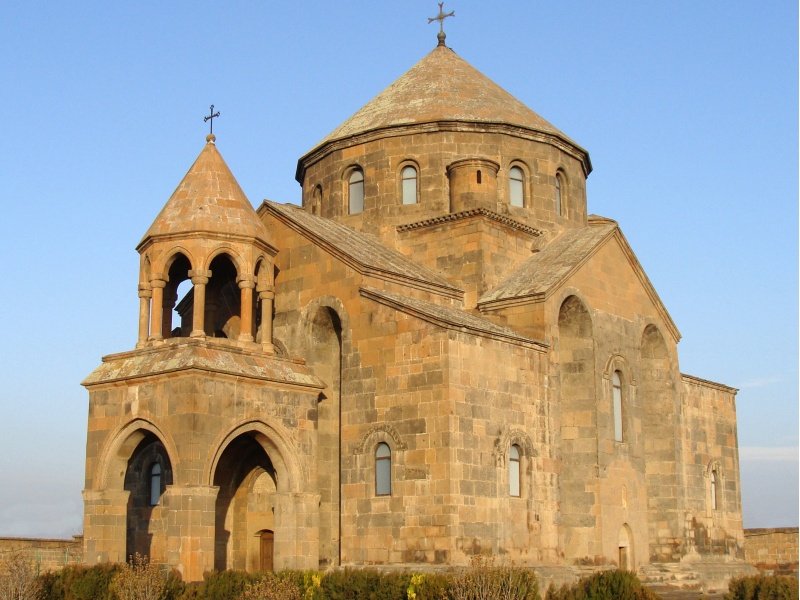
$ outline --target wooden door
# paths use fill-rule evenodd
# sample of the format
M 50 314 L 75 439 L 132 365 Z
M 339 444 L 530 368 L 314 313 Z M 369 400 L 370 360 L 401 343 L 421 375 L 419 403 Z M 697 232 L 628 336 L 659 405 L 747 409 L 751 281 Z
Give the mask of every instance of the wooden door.
M 261 532 L 260 539 L 260 571 L 273 571 L 274 544 L 274 532 L 269 530 L 265 530 Z

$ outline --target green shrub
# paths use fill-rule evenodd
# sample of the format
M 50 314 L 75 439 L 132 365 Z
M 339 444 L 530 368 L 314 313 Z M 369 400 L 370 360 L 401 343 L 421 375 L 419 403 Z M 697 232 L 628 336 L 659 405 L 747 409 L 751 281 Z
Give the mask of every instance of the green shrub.
M 116 573 L 121 569 L 120 565 L 106 563 L 89 567 L 77 565 L 67 566 L 57 572 L 43 575 L 39 578 L 42 588 L 41 597 L 45 600 L 114 600 L 110 587 L 111 581 Z
M 376 569 L 346 569 L 333 571 L 325 574 L 321 581 L 321 596 L 326 600 L 405 600 L 405 589 L 402 595 L 392 594 L 395 590 L 390 591 L 382 588 L 382 575 Z
M 552 586 L 547 591 L 546 600 L 658 600 L 658 596 L 643 585 L 633 572 L 619 570 L 607 570 L 588 576 L 569 586 L 565 585 L 558 589 Z
M 449 591 L 452 586 L 453 580 L 452 576 L 448 575 L 432 573 L 433 574 L 414 574 L 410 577 L 408 586 L 406 591 L 408 600 L 448 600 L 449 596 Z
M 303 600 L 303 594 L 300 587 L 288 578 L 282 578 L 270 572 L 264 574 L 263 578 L 254 583 L 247 584 L 243 593 L 239 598 L 242 600 Z
M 449 595 L 453 600 L 539 600 L 538 583 L 535 575 L 532 570 L 516 567 L 494 566 L 493 559 L 479 556 L 473 559 L 469 568 L 453 577 Z
M 728 593 L 724 596 L 725 600 L 798 600 L 798 577 L 774 576 L 758 576 L 735 578 L 730 582 Z
M 262 578 L 264 574 L 255 574 L 232 570 L 216 571 L 205 573 L 203 583 L 198 586 L 188 587 L 181 599 L 195 598 L 205 600 L 237 600 L 244 592 L 248 584 L 255 584 Z

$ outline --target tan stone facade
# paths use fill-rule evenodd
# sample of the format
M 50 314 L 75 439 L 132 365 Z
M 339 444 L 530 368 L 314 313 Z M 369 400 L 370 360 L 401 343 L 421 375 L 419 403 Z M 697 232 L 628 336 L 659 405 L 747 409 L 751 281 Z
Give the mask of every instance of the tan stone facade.
M 108 357 L 84 382 L 90 393 L 85 500 L 85 560 L 123 560 L 135 551 L 177 568 L 191 581 L 212 568 L 312 568 L 341 565 L 459 566 L 479 552 L 529 566 L 617 565 L 633 569 L 656 563 L 679 563 L 697 557 L 734 562 L 744 557 L 734 389 L 680 373 L 677 349 L 680 334 L 614 220 L 588 215 L 585 180 L 592 168 L 586 151 L 441 45 L 298 161 L 297 177 L 303 191 L 303 208 L 266 201 L 254 212 L 211 139 L 140 243 L 140 322 L 137 349 Z

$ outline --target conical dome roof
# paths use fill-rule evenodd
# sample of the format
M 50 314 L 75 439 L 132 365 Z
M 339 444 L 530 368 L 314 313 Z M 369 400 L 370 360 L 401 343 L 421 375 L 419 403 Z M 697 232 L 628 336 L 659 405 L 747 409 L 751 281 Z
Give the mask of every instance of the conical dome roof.
M 200 232 L 255 238 L 267 241 L 267 231 L 216 147 L 213 136 L 209 136 L 208 142 L 145 234 L 143 241 L 151 237 Z
M 568 137 L 465 61 L 449 48 L 441 44 L 423 58 L 409 70 L 326 137 L 317 147 L 332 141 L 381 128 L 442 121 L 502 123 L 551 134 L 571 142 Z

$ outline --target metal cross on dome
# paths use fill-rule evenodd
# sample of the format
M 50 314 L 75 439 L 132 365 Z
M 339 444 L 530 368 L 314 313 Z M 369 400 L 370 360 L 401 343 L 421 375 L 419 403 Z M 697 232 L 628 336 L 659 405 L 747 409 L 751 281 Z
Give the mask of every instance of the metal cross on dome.
M 210 126 L 210 135 L 213 135 L 213 119 L 220 117 L 220 112 L 218 111 L 214 114 L 214 106 L 213 103 L 210 107 L 210 115 L 204 117 L 204 122 L 211 121 Z
M 437 16 L 432 18 L 428 18 L 428 22 L 429 24 L 435 21 L 439 21 L 440 26 L 440 30 L 437 36 L 439 46 L 445 46 L 445 39 L 446 35 L 443 30 L 443 23 L 446 18 L 455 16 L 455 12 L 451 10 L 448 14 L 444 12 L 443 7 L 444 2 L 438 2 L 439 12 Z

